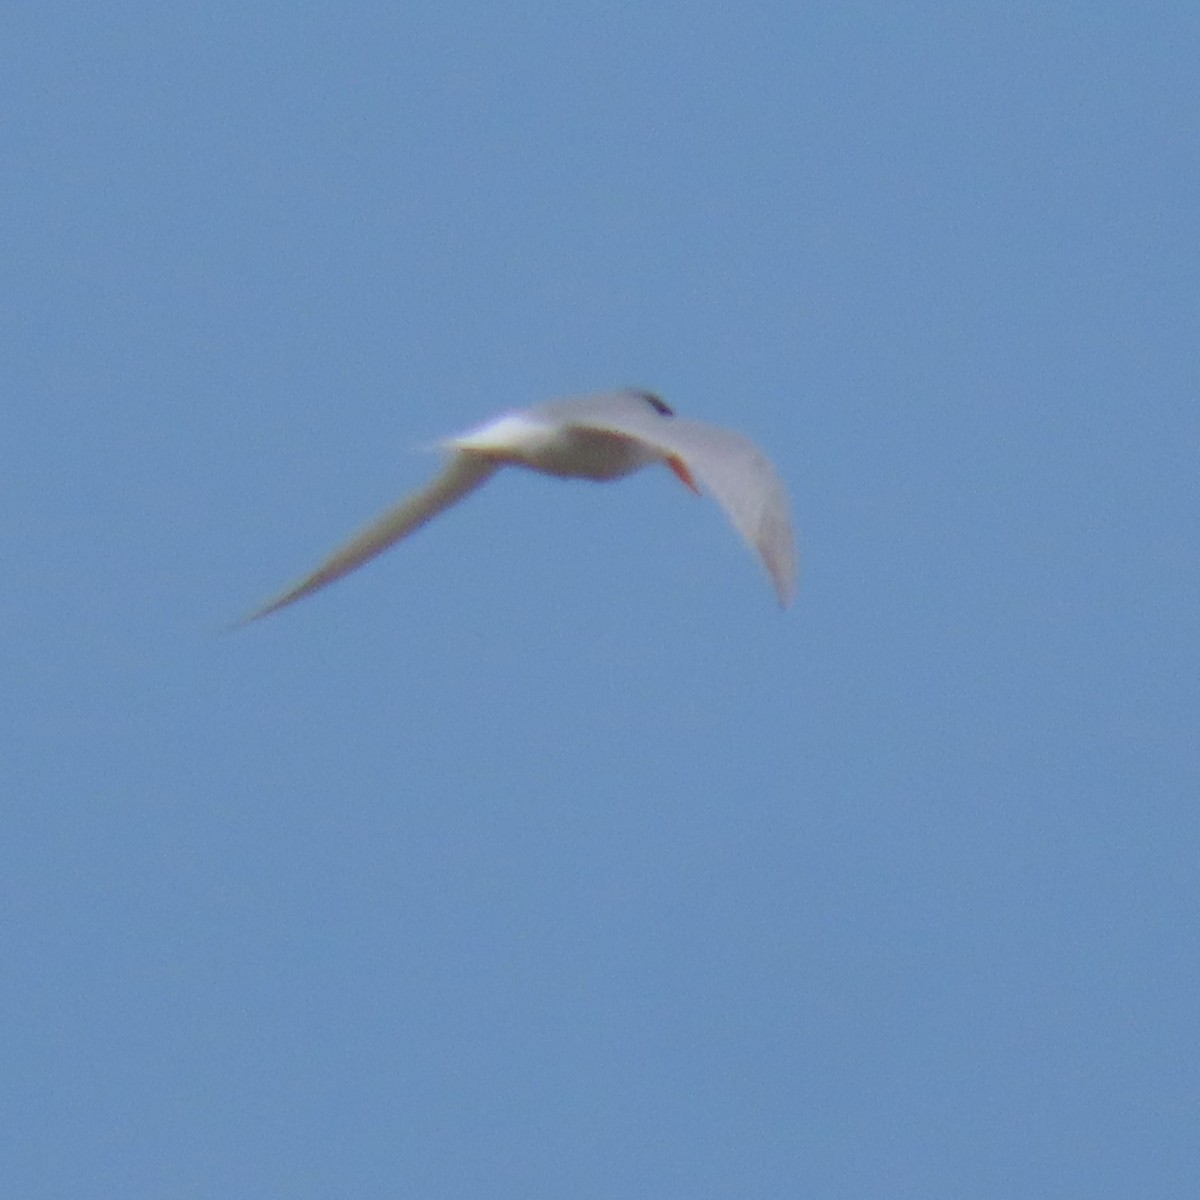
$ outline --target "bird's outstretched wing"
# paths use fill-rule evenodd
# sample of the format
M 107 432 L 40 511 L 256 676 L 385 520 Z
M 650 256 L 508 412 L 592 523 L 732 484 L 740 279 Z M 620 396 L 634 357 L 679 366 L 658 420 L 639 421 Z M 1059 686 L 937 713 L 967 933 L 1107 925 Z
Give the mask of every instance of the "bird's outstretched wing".
M 735 431 L 666 414 L 639 392 L 618 392 L 553 405 L 555 418 L 583 427 L 609 431 L 640 441 L 668 457 L 680 458 L 695 478 L 711 492 L 745 542 L 760 556 L 782 605 L 786 606 L 792 598 L 797 570 L 797 558 L 786 490 L 770 460 L 752 441 Z
M 244 618 L 241 624 L 246 624 L 277 611 L 335 581 L 376 556 L 487 481 L 500 465 L 483 456 L 461 451 L 453 455 L 443 471 L 426 489 L 414 494 L 383 514 L 337 550 L 311 574 L 278 597 Z

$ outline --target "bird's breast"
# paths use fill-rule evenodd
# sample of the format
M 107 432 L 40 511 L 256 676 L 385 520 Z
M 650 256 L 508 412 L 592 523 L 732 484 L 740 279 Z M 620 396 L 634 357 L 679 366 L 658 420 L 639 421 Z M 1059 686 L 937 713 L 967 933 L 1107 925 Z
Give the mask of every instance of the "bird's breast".
M 662 457 L 649 447 L 627 436 L 588 428 L 543 424 L 513 414 L 454 439 L 449 443 L 458 449 L 484 454 L 496 460 L 556 476 L 604 480 L 618 478 Z
M 568 428 L 555 430 L 537 445 L 528 447 L 522 464 L 547 474 L 596 480 L 615 479 L 631 473 L 658 457 L 645 446 L 629 437 L 597 430 Z

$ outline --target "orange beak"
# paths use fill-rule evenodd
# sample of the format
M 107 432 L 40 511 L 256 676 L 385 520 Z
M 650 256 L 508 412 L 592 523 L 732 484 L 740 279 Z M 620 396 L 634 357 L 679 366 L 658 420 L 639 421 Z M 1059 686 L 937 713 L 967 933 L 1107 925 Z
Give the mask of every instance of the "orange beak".
M 666 459 L 667 464 L 680 481 L 696 494 L 700 494 L 700 490 L 687 466 L 682 459 L 676 456 L 671 456 Z

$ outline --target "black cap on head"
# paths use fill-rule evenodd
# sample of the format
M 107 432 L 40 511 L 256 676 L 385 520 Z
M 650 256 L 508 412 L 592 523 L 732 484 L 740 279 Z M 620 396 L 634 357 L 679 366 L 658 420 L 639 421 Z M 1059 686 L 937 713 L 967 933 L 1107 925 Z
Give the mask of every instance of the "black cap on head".
M 648 391 L 637 389 L 632 389 L 632 394 L 644 400 L 653 407 L 656 411 L 665 416 L 674 416 L 674 410 L 664 402 L 662 398 L 656 394 Z

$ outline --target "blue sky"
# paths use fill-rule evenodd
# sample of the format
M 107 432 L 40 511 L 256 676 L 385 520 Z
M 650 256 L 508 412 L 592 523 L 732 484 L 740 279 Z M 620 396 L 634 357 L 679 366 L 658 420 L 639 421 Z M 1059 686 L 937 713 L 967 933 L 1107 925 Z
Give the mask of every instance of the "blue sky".
M 3 428 L 0 883 L 0 1192 L 23 1197 L 1183 1197 L 1197 1178 L 1200 766 L 1197 46 L 1200 15 L 1188 4 L 65 4 L 13 5 L 3 18 Z M 682 413 L 739 428 L 766 446 L 790 486 L 804 575 L 788 613 L 714 508 L 656 470 L 607 488 L 512 474 L 328 593 L 232 635 L 220 631 L 437 468 L 428 443 L 504 408 L 628 383 L 660 390 Z

